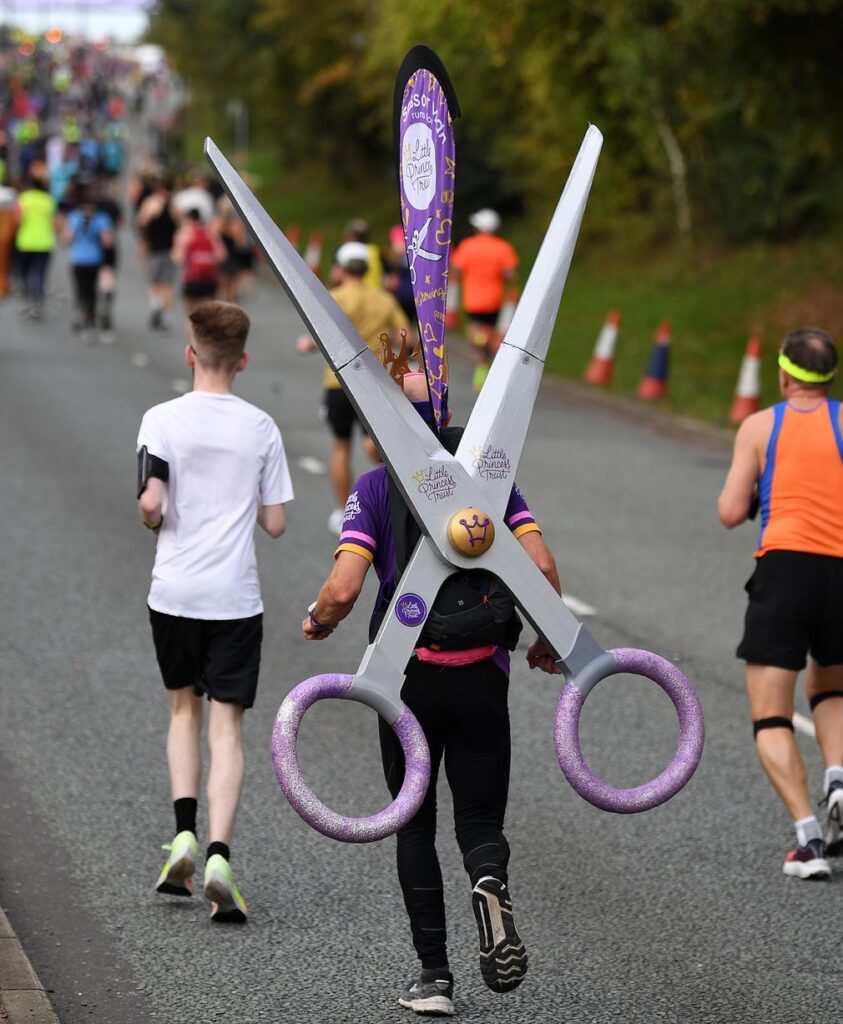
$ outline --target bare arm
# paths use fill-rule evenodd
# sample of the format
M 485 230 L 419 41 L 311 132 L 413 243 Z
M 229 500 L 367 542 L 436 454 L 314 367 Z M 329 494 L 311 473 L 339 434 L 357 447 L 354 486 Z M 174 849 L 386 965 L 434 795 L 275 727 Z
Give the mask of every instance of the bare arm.
M 538 531 L 530 531 L 517 539 L 532 560 L 561 597 L 561 585 L 554 557 Z M 531 670 L 537 668 L 549 674 L 561 674 L 561 670 L 556 664 L 555 656 L 542 639 L 537 637 L 528 649 L 526 659 Z
M 324 639 L 336 625 L 350 613 L 362 589 L 364 580 L 370 564 L 366 558 L 351 551 L 339 551 L 331 573 L 321 588 L 312 612 L 303 620 L 302 627 L 305 639 L 312 640 Z M 329 628 L 321 630 L 312 623 L 310 615 L 318 622 Z
M 769 409 L 748 418 L 740 427 L 735 438 L 732 462 L 724 485 L 718 500 L 718 515 L 722 524 L 730 530 L 747 519 L 757 482 L 763 469 L 762 456 L 772 424 L 772 414 Z
M 286 527 L 286 520 L 285 505 L 282 503 L 269 506 L 259 505 L 257 520 L 262 529 L 271 537 L 275 539 L 279 538 L 284 532 Z
M 164 491 L 164 482 L 156 477 L 149 477 L 146 486 L 138 501 L 140 514 L 144 524 L 152 528 L 160 525 L 162 521 L 162 510 Z

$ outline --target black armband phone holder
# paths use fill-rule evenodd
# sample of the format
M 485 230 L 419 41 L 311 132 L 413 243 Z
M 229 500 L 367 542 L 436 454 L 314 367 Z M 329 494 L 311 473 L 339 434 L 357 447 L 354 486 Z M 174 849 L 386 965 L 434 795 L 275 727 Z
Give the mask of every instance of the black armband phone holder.
M 147 486 L 148 480 L 152 477 L 159 479 L 163 482 L 167 482 L 169 474 L 169 466 L 166 461 L 150 453 L 145 445 L 138 450 L 137 495 L 138 499 L 142 495 Z

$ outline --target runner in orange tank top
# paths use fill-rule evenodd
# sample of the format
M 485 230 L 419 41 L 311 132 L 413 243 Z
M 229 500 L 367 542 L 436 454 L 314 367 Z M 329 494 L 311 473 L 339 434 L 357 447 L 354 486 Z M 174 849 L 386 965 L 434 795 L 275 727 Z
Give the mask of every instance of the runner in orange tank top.
M 761 529 L 756 553 L 756 569 L 746 586 L 749 598 L 743 637 L 736 654 L 746 661 L 747 686 L 758 756 L 766 773 L 793 820 L 799 845 L 786 856 L 783 873 L 798 878 L 829 878 L 831 873 L 828 857 L 843 854 L 843 632 L 840 628 L 840 609 L 843 605 L 843 438 L 840 403 L 828 397 L 839 363 L 834 343 L 825 331 L 807 327 L 787 335 L 779 354 L 779 386 L 783 401 L 746 419 L 736 437 L 732 463 L 718 503 L 719 518 L 730 529 L 761 511 Z M 824 827 L 817 821 L 809 794 L 806 770 L 795 741 L 793 722 L 795 683 L 808 660 L 807 687 L 817 739 L 826 768 L 823 785 Z

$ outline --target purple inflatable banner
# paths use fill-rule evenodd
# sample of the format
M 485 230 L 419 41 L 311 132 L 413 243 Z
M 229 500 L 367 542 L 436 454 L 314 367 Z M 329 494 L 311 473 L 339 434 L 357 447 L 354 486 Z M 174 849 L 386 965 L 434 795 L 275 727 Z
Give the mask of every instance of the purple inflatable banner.
M 455 178 L 455 153 L 452 118 L 459 116 L 459 110 L 447 72 L 436 55 L 426 47 L 417 46 L 408 53 L 399 72 L 395 92 L 395 124 L 402 225 L 419 327 L 422 353 L 436 429 L 447 419 L 448 366 L 445 350 L 445 326 L 448 267 L 451 244 Z

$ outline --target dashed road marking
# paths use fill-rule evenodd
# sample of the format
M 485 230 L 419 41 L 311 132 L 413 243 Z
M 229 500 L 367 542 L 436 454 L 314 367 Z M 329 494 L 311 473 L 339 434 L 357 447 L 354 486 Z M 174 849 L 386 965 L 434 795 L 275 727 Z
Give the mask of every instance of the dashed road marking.
M 809 737 L 816 738 L 816 733 L 813 722 L 808 718 L 797 712 L 793 716 L 793 723 L 795 728 Z
M 303 456 L 296 461 L 299 468 L 308 473 L 315 475 L 321 475 L 325 473 L 327 468 L 326 465 L 317 459 L 309 456 Z
M 192 385 L 189 381 L 181 378 L 171 379 L 170 386 L 172 390 L 179 394 L 184 394 L 191 390 Z
M 130 360 L 132 364 L 138 367 L 144 368 L 150 364 L 150 358 L 148 354 L 144 352 L 136 352 L 131 355 Z
M 581 617 L 593 616 L 597 614 L 597 609 L 584 601 L 570 594 L 564 594 L 563 599 L 565 604 L 574 615 Z

